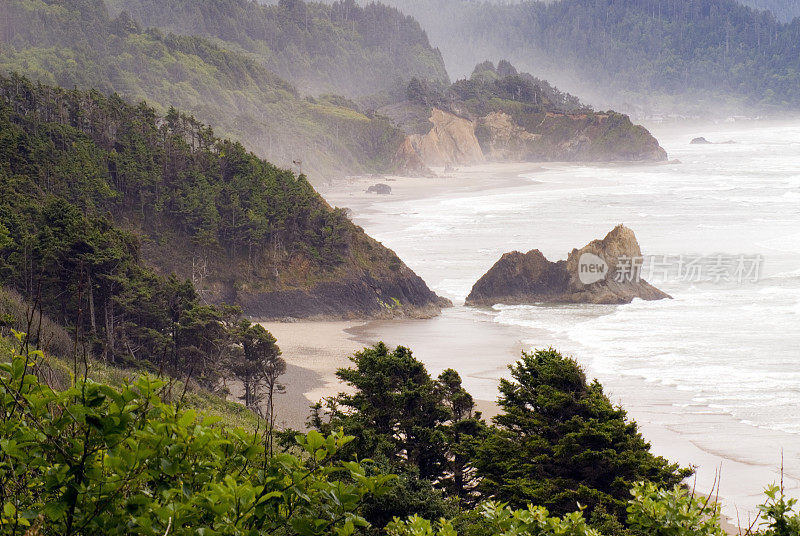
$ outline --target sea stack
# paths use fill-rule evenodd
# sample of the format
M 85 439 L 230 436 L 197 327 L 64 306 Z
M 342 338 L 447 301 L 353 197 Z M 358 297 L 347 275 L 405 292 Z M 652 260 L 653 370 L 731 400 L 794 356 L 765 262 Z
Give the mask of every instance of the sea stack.
M 709 142 L 705 137 L 696 137 L 691 140 L 690 144 L 711 144 L 710 140 Z
M 573 249 L 566 260 L 550 261 L 538 250 L 534 249 L 524 254 L 517 251 L 504 254 L 487 273 L 476 282 L 466 300 L 466 305 L 489 306 L 500 303 L 508 304 L 561 303 L 629 304 L 636 297 L 647 301 L 671 297 L 640 278 L 642 253 L 633 231 L 623 225 L 618 225 L 601 240 L 595 240 L 580 249 Z

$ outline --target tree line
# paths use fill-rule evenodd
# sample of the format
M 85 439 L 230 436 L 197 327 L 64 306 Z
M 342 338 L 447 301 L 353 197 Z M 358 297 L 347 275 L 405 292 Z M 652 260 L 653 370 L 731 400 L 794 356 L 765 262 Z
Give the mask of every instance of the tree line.
M 188 111 L 226 135 L 245 142 L 247 147 L 272 162 L 290 168 L 295 160 L 304 162 L 303 171 L 319 178 L 329 178 L 339 173 L 384 172 L 391 168 L 391 159 L 403 135 L 385 119 L 368 112 L 326 101 L 304 98 L 294 86 L 263 66 L 254 54 L 245 50 L 236 42 L 221 43 L 214 34 L 206 37 L 170 33 L 155 27 L 146 28 L 126 11 L 111 17 L 103 0 L 83 0 L 66 4 L 52 0 L 33 3 L 10 0 L 0 18 L 0 73 L 19 72 L 37 81 L 68 88 L 95 89 L 104 94 L 116 92 L 134 102 L 146 100 L 164 115 L 171 106 Z M 340 34 L 323 25 L 315 35 L 322 41 Z M 359 42 L 353 42 L 353 55 L 364 53 Z M 225 21 L 212 13 L 211 19 Z M 214 2 L 192 3 L 211 6 Z M 298 65 L 309 65 L 304 59 Z
M 448 0 L 405 0 L 401 3 L 387 0 L 417 18 L 428 31 L 433 42 L 441 48 L 449 67 L 456 72 L 464 72 L 476 62 L 489 58 L 505 57 L 527 70 L 560 82 L 617 105 L 643 103 L 659 106 L 673 102 L 679 110 L 705 110 L 709 104 L 733 103 L 741 112 L 796 108 L 800 103 L 798 88 L 800 20 L 781 22 L 770 11 L 758 11 L 733 0 L 615 0 L 600 2 L 573 0 L 554 2 L 463 2 Z
M 282 366 L 274 339 L 265 330 L 242 319 L 240 308 L 209 305 L 202 295 L 212 263 L 229 263 L 237 269 L 274 259 L 274 273 L 280 278 L 285 257 L 307 259 L 309 273 L 327 273 L 342 264 L 355 229 L 342 212 L 330 209 L 304 178 L 260 160 L 237 143 L 216 138 L 211 129 L 172 109 L 164 118 L 144 104 L 132 106 L 117 96 L 105 97 L 96 92 L 69 91 L 33 83 L 21 76 L 0 77 L 0 258 L 0 284 L 17 289 L 36 312 L 72 329 L 77 344 L 84 352 L 110 363 L 161 370 L 177 376 L 188 376 L 209 388 L 217 388 L 222 371 L 230 370 L 244 383 L 244 402 L 251 407 L 258 405 L 260 384 L 267 382 L 271 393 Z M 189 280 L 174 276 L 176 266 L 192 275 Z M 152 250 L 168 256 L 159 263 Z
M 41 378 L 43 353 L 26 349 L 26 334 L 16 333 L 15 344 L 0 344 L 0 527 L 4 534 L 73 536 L 95 534 L 176 534 L 287 535 L 488 536 L 724 536 L 718 504 L 676 484 L 686 472 L 655 456 L 621 409 L 613 407 L 597 382 L 588 383 L 579 365 L 551 349 L 524 354 L 501 385 L 501 414 L 487 426 L 452 369 L 433 379 L 407 348 L 388 349 L 383 343 L 354 354 L 352 367 L 338 373 L 354 390 L 327 401 L 325 418 L 317 407 L 312 422 L 317 429 L 304 434 L 285 432 L 282 445 L 271 444 L 272 432 L 238 430 L 183 405 L 183 398 L 170 397 L 165 382 L 146 376 L 116 388 L 78 376 L 66 389 L 54 390 Z M 780 487 L 769 487 L 759 517 L 741 531 L 752 536 L 793 536 L 800 533 L 800 517 Z
M 282 0 L 272 5 L 264 5 L 244 0 L 195 2 L 182 0 L 147 2 L 140 0 L 108 0 L 113 12 L 125 11 L 144 25 L 187 34 L 219 39 L 231 45 L 227 48 L 241 47 L 251 53 L 266 68 L 312 94 L 337 93 L 350 97 L 370 95 L 383 92 L 394 93 L 413 76 L 447 83 L 448 78 L 440 53 L 431 47 L 425 33 L 414 19 L 380 3 L 370 3 L 360 6 L 353 0 L 339 1 L 330 4 L 297 0 Z

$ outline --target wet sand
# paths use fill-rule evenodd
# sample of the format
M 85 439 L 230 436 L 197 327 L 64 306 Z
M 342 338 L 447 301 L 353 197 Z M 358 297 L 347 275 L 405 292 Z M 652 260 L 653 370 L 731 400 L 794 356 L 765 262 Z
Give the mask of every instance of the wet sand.
M 458 368 L 456 355 L 461 354 L 466 359 L 483 359 L 487 364 L 487 375 L 473 374 L 467 381 L 480 381 L 493 388 L 496 383 L 489 375 L 497 354 L 518 356 L 523 349 L 522 342 L 515 339 L 510 330 L 497 326 L 497 330 L 476 329 L 475 323 L 469 320 L 456 321 L 456 325 L 446 316 L 449 308 L 443 316 L 424 320 L 417 319 L 366 322 L 352 321 L 329 321 L 264 322 L 263 326 L 275 336 L 287 365 L 287 371 L 280 379 L 286 391 L 276 396 L 277 424 L 283 428 L 303 429 L 311 406 L 325 398 L 347 390 L 347 386 L 341 383 L 336 376 L 337 369 L 352 365 L 348 358 L 363 348 L 382 341 L 391 346 L 408 346 L 420 358 L 425 360 L 430 373 L 435 376 L 447 368 Z M 477 407 L 487 419 L 498 413 L 494 400 L 476 400 Z M 436 355 L 441 357 L 440 366 L 436 365 Z M 429 340 L 436 341 L 432 345 L 425 342 Z M 417 349 L 421 350 L 423 355 L 417 354 Z
M 336 206 L 350 208 L 360 216 L 374 212 L 370 207 L 374 202 L 389 201 L 401 201 L 468 193 L 493 189 L 510 188 L 531 183 L 530 179 L 518 177 L 522 173 L 533 173 L 544 168 L 537 164 L 525 163 L 493 163 L 489 164 L 458 168 L 446 171 L 441 168 L 435 168 L 438 177 L 406 177 L 386 175 L 355 176 L 341 179 L 332 184 L 318 186 L 317 189 L 329 203 Z M 391 194 L 387 195 L 365 192 L 369 187 L 380 183 L 388 185 L 391 189 Z M 549 168 L 559 164 L 548 164 Z
M 267 322 L 261 324 L 276 337 L 278 345 L 287 364 L 287 371 L 280 379 L 280 383 L 285 386 L 285 392 L 277 395 L 275 399 L 276 417 L 276 425 L 282 428 L 303 429 L 312 405 L 327 396 L 333 396 L 346 388 L 339 382 L 335 375 L 337 369 L 349 366 L 349 356 L 363 347 L 354 337 L 345 331 L 359 323 L 350 321 L 340 321 L 322 322 L 300 321 L 298 322 Z

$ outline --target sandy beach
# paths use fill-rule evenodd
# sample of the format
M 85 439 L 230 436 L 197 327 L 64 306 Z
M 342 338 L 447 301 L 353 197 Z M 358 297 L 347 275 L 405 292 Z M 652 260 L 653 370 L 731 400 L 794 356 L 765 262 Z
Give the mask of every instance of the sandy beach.
M 313 322 L 300 321 L 296 322 L 269 322 L 261 324 L 276 337 L 284 359 L 287 363 L 287 370 L 280 380 L 281 384 L 285 386 L 285 392 L 277 395 L 275 403 L 276 413 L 276 425 L 282 428 L 302 429 L 309 415 L 309 407 L 323 398 L 337 394 L 344 389 L 335 376 L 336 369 L 350 365 L 348 357 L 363 347 L 356 339 L 345 331 L 360 323 L 348 321 Z
M 434 168 L 437 177 L 407 177 L 388 175 L 372 175 L 347 177 L 331 184 L 323 184 L 316 187 L 328 202 L 335 206 L 349 208 L 361 216 L 375 212 L 371 207 L 374 202 L 389 201 L 403 201 L 449 195 L 453 195 L 515 187 L 526 184 L 530 184 L 530 180 L 519 177 L 521 173 L 532 173 L 543 168 L 537 164 L 525 163 L 494 163 L 449 169 Z M 391 189 L 391 195 L 383 195 L 367 192 L 368 187 L 377 184 L 387 184 Z
M 287 365 L 287 370 L 280 380 L 286 391 L 276 396 L 277 425 L 283 428 L 303 429 L 309 414 L 309 407 L 325 398 L 347 390 L 347 386 L 341 383 L 336 376 L 336 371 L 351 364 L 349 357 L 366 346 L 370 346 L 382 340 L 393 346 L 404 345 L 414 349 L 431 331 L 428 320 L 399 320 L 395 321 L 328 321 L 265 322 L 261 324 L 276 337 Z M 463 335 L 470 332 L 468 325 L 463 325 L 464 332 L 451 332 L 452 337 L 485 354 L 490 354 L 493 348 L 501 348 L 516 356 L 522 349 L 521 342 L 515 341 L 501 330 L 491 339 L 487 339 L 477 330 L 473 339 Z M 488 419 L 497 414 L 498 408 L 493 400 L 476 400 L 477 409 Z M 380 336 L 392 325 L 408 335 L 402 343 L 392 334 L 388 338 Z M 441 344 L 448 344 L 447 338 L 436 337 Z
M 483 311 L 461 305 L 472 283 L 503 251 L 536 247 L 555 259 L 592 237 L 583 230 L 633 219 L 640 240 L 646 243 L 664 234 L 658 219 L 653 219 L 663 197 L 653 196 L 655 205 L 640 208 L 640 197 L 625 197 L 627 190 L 617 188 L 617 171 L 629 175 L 635 196 L 641 195 L 639 177 L 644 174 L 650 179 L 675 176 L 675 165 L 641 168 L 549 163 L 545 164 L 491 164 L 440 172 L 439 178 L 355 177 L 319 189 L 331 205 L 350 208 L 355 222 L 396 252 L 438 293 L 452 299 L 456 305 L 433 319 L 359 322 L 301 322 L 264 324 L 276 335 L 290 369 L 284 379 L 288 391 L 278 399 L 279 421 L 294 427 L 302 426 L 310 404 L 342 390 L 335 377 L 336 368 L 349 365 L 347 357 L 364 346 L 380 341 L 409 347 L 435 377 L 445 368 L 456 368 L 485 418 L 496 414 L 497 378 L 507 375 L 507 366 L 517 360 L 521 350 L 554 345 L 583 364 L 590 378 L 598 377 L 612 402 L 623 406 L 657 454 L 681 465 L 695 467 L 697 492 L 710 492 L 716 475 L 721 471 L 721 498 L 726 516 L 745 525 L 763 499 L 763 487 L 781 480 L 781 455 L 787 461 L 784 479 L 789 494 L 797 495 L 800 446 L 796 434 L 755 426 L 698 397 L 691 390 L 636 373 L 621 374 L 606 365 L 591 348 L 568 338 L 573 327 L 596 318 L 615 318 L 616 312 L 553 307 L 535 312 L 516 311 Z M 700 341 L 685 349 L 669 350 L 667 346 L 632 346 L 628 362 L 644 369 L 666 352 L 680 352 L 720 346 L 723 331 L 708 329 Z M 742 233 L 731 235 L 722 224 L 707 234 L 717 248 L 741 240 Z M 627 332 L 609 332 L 619 344 L 630 345 L 650 338 L 626 327 Z M 638 318 L 648 312 L 640 307 L 631 307 L 636 317 L 619 324 L 647 331 L 652 327 Z M 731 296 L 718 293 L 699 294 L 692 288 L 691 299 L 700 300 L 699 311 L 708 307 L 704 300 Z M 391 186 L 391 195 L 366 194 L 367 187 L 379 183 Z M 680 330 L 666 332 L 668 340 L 681 341 Z M 504 228 L 496 223 L 506 213 L 514 216 Z M 665 242 L 660 247 L 686 248 L 685 244 Z M 540 198 L 541 206 L 530 207 L 530 197 Z M 682 205 L 673 212 L 683 218 L 686 210 Z M 737 369 L 724 368 L 722 378 Z M 666 228 L 680 221 L 667 220 Z

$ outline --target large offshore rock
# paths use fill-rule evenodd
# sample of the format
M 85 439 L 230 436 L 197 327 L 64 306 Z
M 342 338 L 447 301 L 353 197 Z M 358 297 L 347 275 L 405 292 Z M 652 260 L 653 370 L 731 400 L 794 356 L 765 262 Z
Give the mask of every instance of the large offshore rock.
M 574 303 L 615 304 L 629 303 L 635 298 L 647 300 L 657 300 L 671 297 L 640 278 L 640 267 L 641 251 L 633 231 L 622 225 L 617 225 L 603 240 L 595 240 L 580 249 L 573 249 L 566 260 L 551 262 L 538 250 L 532 250 L 524 254 L 518 251 L 507 253 L 482 277 L 474 285 L 466 301 L 466 305 L 479 305 L 490 306 L 495 304 Z

